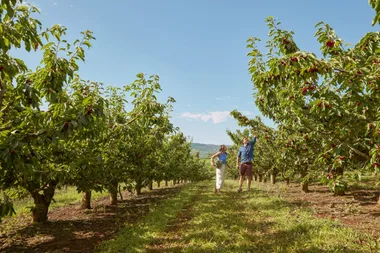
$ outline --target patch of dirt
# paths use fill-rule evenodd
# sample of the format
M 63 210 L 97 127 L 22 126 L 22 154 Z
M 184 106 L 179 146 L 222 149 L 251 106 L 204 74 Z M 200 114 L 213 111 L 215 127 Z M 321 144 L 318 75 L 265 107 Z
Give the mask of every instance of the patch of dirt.
M 56 253 L 65 252 L 93 252 L 94 248 L 103 241 L 111 239 L 115 235 L 125 222 L 133 223 L 149 212 L 150 206 L 159 200 L 166 198 L 176 193 L 180 190 L 180 185 L 172 187 L 157 189 L 149 192 L 145 192 L 138 196 L 132 196 L 128 193 L 123 193 L 123 201 L 119 201 L 117 206 L 113 206 L 109 205 L 109 198 L 105 197 L 92 202 L 93 209 L 87 210 L 80 209 L 80 203 L 57 208 L 49 212 L 49 221 L 44 224 L 32 224 L 30 217 L 21 216 L 6 220 L 0 225 L 7 233 L 0 234 L 0 252 L 52 252 Z
M 333 220 L 338 219 L 344 224 L 361 232 L 366 233 L 374 237 L 380 238 L 380 206 L 377 202 L 378 191 L 370 189 L 357 188 L 351 187 L 344 196 L 334 196 L 326 185 L 314 184 L 309 185 L 310 193 L 303 193 L 299 184 L 291 183 L 289 186 L 282 182 L 276 183 L 274 186 L 269 183 L 259 183 L 255 182 L 253 185 L 266 190 L 275 195 L 282 197 L 291 203 L 304 207 L 308 207 L 313 209 L 315 217 L 331 219 Z

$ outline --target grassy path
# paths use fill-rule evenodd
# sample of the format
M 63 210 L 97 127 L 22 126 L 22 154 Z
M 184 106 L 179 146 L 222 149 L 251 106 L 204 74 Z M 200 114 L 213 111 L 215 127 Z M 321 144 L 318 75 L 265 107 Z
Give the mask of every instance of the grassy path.
M 114 252 L 253 252 L 378 252 L 374 241 L 343 226 L 337 221 L 313 218 L 312 213 L 308 210 L 292 205 L 276 197 L 270 196 L 264 191 L 256 189 L 249 193 L 248 192 L 236 193 L 237 183 L 232 181 L 227 181 L 223 192 L 220 196 L 212 193 L 213 182 L 203 183 L 181 193 L 177 200 L 182 202 L 176 206 L 169 206 L 169 202 L 165 203 L 168 214 L 164 210 L 160 210 L 160 215 L 155 218 L 149 226 L 156 229 L 149 230 L 150 238 L 141 242 L 133 250 L 125 248 L 121 250 L 113 248 Z M 135 239 L 129 234 L 125 234 L 118 237 L 119 243 L 124 245 L 129 242 L 122 240 L 134 241 Z M 168 215 L 171 217 L 159 226 L 152 226 Z M 144 237 L 146 231 L 139 235 Z

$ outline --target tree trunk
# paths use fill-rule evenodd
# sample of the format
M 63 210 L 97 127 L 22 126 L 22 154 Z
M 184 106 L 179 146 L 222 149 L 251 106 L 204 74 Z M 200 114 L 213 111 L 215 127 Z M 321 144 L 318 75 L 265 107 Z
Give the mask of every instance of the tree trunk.
M 309 183 L 308 181 L 304 181 L 304 179 L 307 175 L 307 169 L 306 169 L 302 171 L 301 172 L 301 177 L 302 181 L 301 186 L 302 190 L 304 193 L 308 193 L 309 192 L 308 185 L 309 187 Z
M 267 176 L 264 176 L 264 181 L 263 179 L 264 183 L 267 183 L 268 179 L 267 180 Z
M 123 197 L 121 187 L 121 185 L 119 185 L 118 189 L 119 195 L 121 200 L 123 201 Z
M 40 194 L 38 190 L 29 191 L 34 201 L 35 206 L 32 208 L 32 212 L 33 222 L 46 222 L 48 219 L 48 209 L 53 198 L 57 182 L 53 181 L 49 183 L 45 189 L 43 189 L 43 194 Z
M 272 184 L 275 184 L 276 182 L 276 173 L 272 173 L 270 176 L 270 180 Z
M 290 183 L 290 178 L 286 178 L 285 181 L 286 181 L 286 185 L 289 185 Z
M 258 177 L 259 182 L 263 182 L 263 175 L 261 174 L 259 174 Z
M 142 183 L 139 181 L 137 181 L 135 186 L 136 194 L 136 195 L 140 195 L 142 190 Z
M 302 182 L 301 184 L 302 190 L 304 193 L 308 193 L 309 191 L 308 187 L 309 183 L 307 182 Z
M 254 174 L 254 181 L 257 181 L 258 179 L 258 178 L 257 174 Z
M 82 201 L 81 208 L 84 209 L 91 209 L 91 191 L 84 191 L 86 192 L 82 192 Z
M 176 180 L 173 180 L 173 185 L 176 185 Z
M 160 188 L 160 185 L 161 181 L 157 181 L 157 187 Z
M 118 182 L 112 182 L 110 186 L 109 192 L 110 194 L 110 204 L 113 205 L 117 205 L 117 200 L 118 186 Z
M 153 190 L 153 181 L 150 181 L 149 184 L 149 190 Z
M 136 195 L 140 195 L 141 193 L 142 187 L 138 186 L 135 187 L 136 193 Z
M 165 180 L 165 185 L 167 188 L 168 184 L 168 180 Z

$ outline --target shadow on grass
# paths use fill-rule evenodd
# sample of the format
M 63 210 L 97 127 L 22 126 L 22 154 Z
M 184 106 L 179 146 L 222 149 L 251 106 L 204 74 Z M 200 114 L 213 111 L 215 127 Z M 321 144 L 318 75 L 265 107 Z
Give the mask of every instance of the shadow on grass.
M 151 253 L 158 252 L 246 252 L 340 252 L 357 253 L 366 251 L 357 251 L 347 248 L 343 245 L 332 245 L 327 249 L 322 246 L 311 245 L 312 238 L 316 235 L 315 231 L 322 231 L 323 223 L 305 223 L 302 219 L 298 220 L 298 213 L 292 217 L 292 212 L 288 213 L 292 223 L 290 227 L 282 227 L 281 223 L 277 222 L 275 217 L 269 217 L 269 213 L 275 214 L 279 211 L 290 208 L 292 210 L 299 209 L 299 206 L 277 198 L 268 198 L 264 191 L 259 190 L 255 190 L 250 193 L 245 192 L 239 193 L 228 191 L 220 195 L 215 195 L 211 193 L 203 193 L 190 214 L 193 218 L 183 225 L 181 231 L 175 231 L 167 233 L 161 242 L 156 242 L 155 246 L 149 248 L 147 252 Z M 286 215 L 283 219 L 287 219 Z
M 86 215 L 80 215 L 76 217 L 78 211 L 73 208 L 68 211 L 62 219 L 54 220 L 41 224 L 33 224 L 18 230 L 12 232 L 10 236 L 4 238 L 0 238 L 0 251 L 5 253 L 8 252 L 91 252 L 101 241 L 109 239 L 126 223 L 133 224 L 148 213 L 159 200 L 167 198 L 179 192 L 180 187 L 167 188 L 155 189 L 150 192 L 143 192 L 142 195 L 121 201 L 115 206 L 104 205 L 100 208 L 95 208 L 91 210 L 85 211 Z

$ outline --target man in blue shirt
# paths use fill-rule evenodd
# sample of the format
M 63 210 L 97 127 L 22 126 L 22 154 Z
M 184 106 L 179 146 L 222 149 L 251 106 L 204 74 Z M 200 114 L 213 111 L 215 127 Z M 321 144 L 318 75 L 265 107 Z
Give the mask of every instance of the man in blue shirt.
M 240 175 L 238 192 L 242 192 L 242 187 L 244 180 L 245 176 L 247 176 L 247 184 L 248 182 L 247 190 L 250 191 L 251 184 L 252 178 L 252 163 L 254 156 L 254 146 L 256 142 L 256 136 L 254 136 L 252 140 L 248 142 L 248 138 L 246 137 L 243 138 L 243 145 L 240 147 L 237 158 L 237 168 L 239 168 Z

